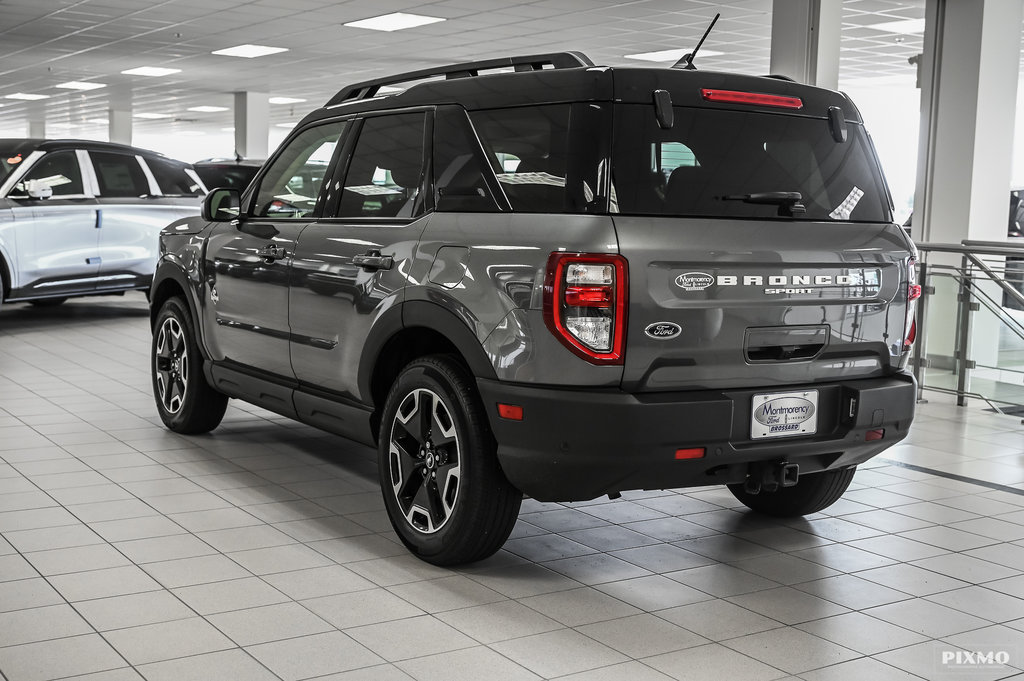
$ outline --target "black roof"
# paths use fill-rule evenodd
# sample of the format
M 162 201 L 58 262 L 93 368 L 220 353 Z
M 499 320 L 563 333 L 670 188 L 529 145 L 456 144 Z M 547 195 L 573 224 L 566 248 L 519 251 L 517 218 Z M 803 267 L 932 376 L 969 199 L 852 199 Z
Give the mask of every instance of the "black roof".
M 612 101 L 632 103 L 651 103 L 654 89 L 668 90 L 674 105 L 779 112 L 777 108 L 745 104 L 709 102 L 702 95 L 702 89 L 720 89 L 800 98 L 804 106 L 791 114 L 825 118 L 832 105 L 841 108 L 848 122 L 862 123 L 859 111 L 845 94 L 795 82 L 787 78 L 661 67 L 617 67 L 595 66 L 580 52 L 555 55 L 535 55 L 497 59 L 426 69 L 355 84 L 342 89 L 323 107 L 309 114 L 302 123 L 344 114 L 443 104 L 459 104 L 470 110 L 510 106 L 579 101 Z M 404 91 L 388 96 L 378 96 L 381 87 L 414 81 Z

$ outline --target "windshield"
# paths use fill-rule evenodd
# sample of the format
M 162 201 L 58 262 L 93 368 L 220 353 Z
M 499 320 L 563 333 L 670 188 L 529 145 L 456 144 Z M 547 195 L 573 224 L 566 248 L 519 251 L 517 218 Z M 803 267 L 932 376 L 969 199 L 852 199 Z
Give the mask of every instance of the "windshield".
M 36 143 L 24 140 L 16 140 L 8 139 L 6 140 L 0 140 L 0 185 L 4 182 L 19 165 L 22 162 L 27 158 L 36 147 Z
M 742 218 L 772 218 L 838 221 L 891 222 L 888 197 L 860 125 L 848 124 L 847 142 L 834 140 L 827 120 L 800 116 L 704 108 L 675 107 L 674 126 L 666 131 L 659 127 L 651 105 L 619 105 L 616 110 L 613 174 L 612 212 L 631 214 Z

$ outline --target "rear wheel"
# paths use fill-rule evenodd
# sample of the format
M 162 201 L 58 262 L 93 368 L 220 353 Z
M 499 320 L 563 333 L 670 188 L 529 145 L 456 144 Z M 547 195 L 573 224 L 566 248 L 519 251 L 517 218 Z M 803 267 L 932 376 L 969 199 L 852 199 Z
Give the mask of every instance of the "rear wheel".
M 518 516 L 522 495 L 505 477 L 496 458 L 496 446 L 470 375 L 455 360 L 442 356 L 429 356 L 408 364 L 390 389 L 383 411 L 378 448 L 379 473 L 386 508 L 395 531 L 406 546 L 422 560 L 438 565 L 453 565 L 478 561 L 495 553 L 506 541 Z
M 185 304 L 180 298 L 170 298 L 162 306 L 156 320 L 152 346 L 152 371 L 153 387 L 158 411 L 163 422 L 170 430 L 184 434 L 204 433 L 218 427 L 226 410 L 228 397 L 210 387 L 203 374 L 203 360 L 198 347 L 193 323 Z
M 834 470 L 800 476 L 796 484 L 790 487 L 779 487 L 776 491 L 753 494 L 746 492 L 742 484 L 727 485 L 729 489 L 737 499 L 752 510 L 768 515 L 779 517 L 791 517 L 812 514 L 830 506 L 841 498 L 851 483 L 856 471 L 856 466 L 838 470 Z

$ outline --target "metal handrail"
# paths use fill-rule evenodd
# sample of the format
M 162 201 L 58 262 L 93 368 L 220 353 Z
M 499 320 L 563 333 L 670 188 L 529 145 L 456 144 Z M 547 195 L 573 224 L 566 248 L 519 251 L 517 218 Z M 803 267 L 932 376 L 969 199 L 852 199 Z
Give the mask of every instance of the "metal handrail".
M 924 390 L 956 393 L 958 405 L 965 406 L 967 397 L 980 398 L 994 408 L 997 401 L 970 391 L 968 371 L 976 365 L 970 358 L 971 314 L 983 306 L 1018 337 L 1024 340 L 1024 325 L 1005 313 L 1001 304 L 989 294 L 977 287 L 978 278 L 990 281 L 999 287 L 1005 296 L 1024 308 L 1024 294 L 1006 280 L 1005 273 L 985 262 L 982 257 L 1013 257 L 1024 260 L 1024 244 L 986 241 L 965 240 L 958 244 L 922 242 L 916 246 L 923 255 L 919 267 L 924 294 L 920 301 L 917 312 L 918 339 L 914 349 L 913 371 L 918 380 L 920 399 Z M 922 355 L 927 334 L 926 319 L 929 296 L 934 293 L 934 287 L 929 285 L 929 275 L 947 276 L 957 283 L 959 291 L 958 299 L 956 333 L 954 343 L 954 359 L 957 376 L 957 390 L 925 386 L 921 373 L 928 362 Z M 960 266 L 929 264 L 926 257 L 930 253 L 948 253 L 962 256 Z

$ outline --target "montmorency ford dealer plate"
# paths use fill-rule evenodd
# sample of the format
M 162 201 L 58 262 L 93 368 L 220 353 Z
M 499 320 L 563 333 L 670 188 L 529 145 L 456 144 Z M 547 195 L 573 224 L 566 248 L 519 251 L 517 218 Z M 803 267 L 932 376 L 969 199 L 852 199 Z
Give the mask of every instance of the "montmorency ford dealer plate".
M 752 400 L 751 439 L 758 439 L 787 436 L 808 435 L 816 433 L 817 421 L 818 391 L 813 390 L 778 393 L 755 394 Z

